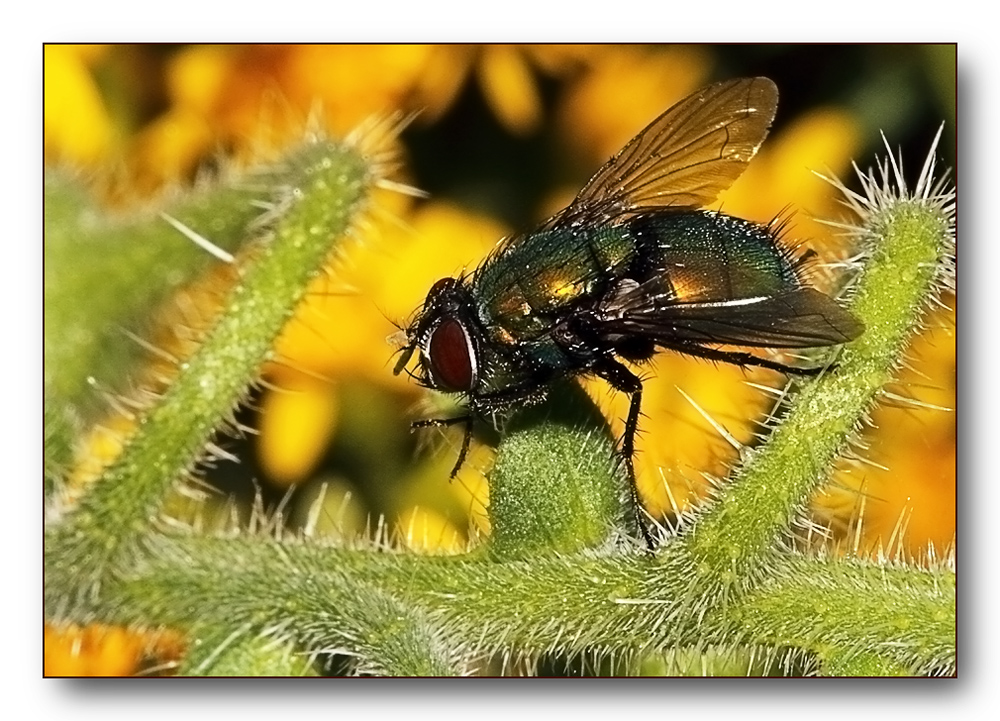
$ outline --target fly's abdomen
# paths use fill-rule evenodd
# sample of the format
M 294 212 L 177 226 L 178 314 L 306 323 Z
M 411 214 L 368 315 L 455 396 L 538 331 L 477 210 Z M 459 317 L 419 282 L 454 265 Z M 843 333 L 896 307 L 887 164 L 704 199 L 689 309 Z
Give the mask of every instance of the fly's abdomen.
M 627 275 L 641 283 L 655 283 L 658 277 L 662 282 L 661 292 L 675 303 L 707 303 L 778 294 L 799 285 L 791 252 L 780 244 L 773 230 L 766 226 L 723 214 L 707 211 L 683 211 L 645 215 L 626 224 L 637 249 Z

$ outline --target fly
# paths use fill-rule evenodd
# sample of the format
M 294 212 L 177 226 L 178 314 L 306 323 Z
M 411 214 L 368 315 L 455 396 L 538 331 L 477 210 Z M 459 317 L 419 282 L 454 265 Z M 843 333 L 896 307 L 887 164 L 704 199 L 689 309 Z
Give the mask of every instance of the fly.
M 405 332 L 406 341 L 394 372 L 399 373 L 418 352 L 417 381 L 430 388 L 464 396 L 467 415 L 415 422 L 414 426 L 465 424 L 465 437 L 452 476 L 456 475 L 468 452 L 474 418 L 490 418 L 519 406 L 543 401 L 548 387 L 561 376 L 595 375 L 631 398 L 620 446 L 642 534 L 651 549 L 654 543 L 640 516 L 634 466 L 635 440 L 642 401 L 642 381 L 624 362 L 645 362 L 661 349 L 741 366 L 757 366 L 800 375 L 816 375 L 822 368 L 794 367 L 731 348 L 735 346 L 782 349 L 823 347 L 847 343 L 862 334 L 862 324 L 828 296 L 807 285 L 800 274 L 805 255 L 797 255 L 780 241 L 778 228 L 703 209 L 740 176 L 765 139 L 777 109 L 778 89 L 771 79 L 760 77 L 719 82 L 697 91 L 666 110 L 598 171 L 570 204 L 530 232 L 502 240 L 487 259 L 471 273 L 437 280 Z

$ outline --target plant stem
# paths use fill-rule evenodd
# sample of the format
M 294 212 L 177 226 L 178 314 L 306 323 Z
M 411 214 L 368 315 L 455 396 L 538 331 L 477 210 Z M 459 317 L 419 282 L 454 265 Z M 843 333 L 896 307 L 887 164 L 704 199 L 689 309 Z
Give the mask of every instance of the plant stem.
M 264 539 L 191 539 L 158 542 L 156 552 L 129 579 L 109 589 L 101 613 L 120 623 L 143 622 L 184 628 L 215 622 L 233 628 L 243 624 L 259 632 L 280 628 L 301 642 L 334 638 L 365 660 L 374 645 L 354 627 L 378 608 L 371 593 L 395 600 L 402 628 L 424 639 L 425 654 L 436 648 L 438 657 L 447 658 L 458 648 L 480 653 L 541 653 L 556 649 L 565 654 L 597 648 L 647 650 L 739 640 L 745 644 L 802 646 L 819 650 L 828 639 L 845 648 L 876 649 L 886 658 L 915 669 L 950 668 L 954 663 L 954 576 L 945 570 L 890 568 L 874 563 L 824 561 L 792 557 L 774 566 L 775 580 L 742 599 L 732 598 L 725 607 L 689 597 L 689 580 L 669 573 L 670 564 L 651 563 L 643 553 L 628 557 L 543 556 L 527 561 L 494 562 L 487 557 L 424 557 L 293 544 L 278 546 Z M 674 557 L 680 544 L 667 544 L 660 556 Z
M 198 350 L 180 366 L 174 383 L 150 409 L 118 459 L 84 497 L 69 517 L 47 536 L 46 593 L 57 616 L 75 605 L 87 606 L 109 575 L 131 563 L 152 529 L 158 506 L 166 492 L 195 468 L 213 434 L 222 427 L 257 377 L 262 364 L 271 357 L 274 341 L 305 292 L 308 282 L 320 272 L 334 245 L 362 203 L 368 168 L 352 150 L 325 142 L 313 142 L 287 158 L 283 184 L 271 187 L 275 202 L 283 211 L 266 239 L 247 260 L 215 326 L 210 329 Z
M 870 219 L 866 227 L 870 254 L 848 307 L 866 326 L 863 335 L 845 346 L 837 359 L 837 367 L 814 380 L 802 382 L 784 416 L 761 448 L 745 449 L 743 465 L 721 491 L 717 501 L 704 511 L 686 541 L 701 581 L 724 593 L 753 586 L 773 557 L 774 549 L 814 492 L 826 479 L 832 466 L 899 365 L 907 343 L 938 288 L 941 263 L 951 251 L 948 215 L 936 205 L 913 200 L 897 202 L 892 208 Z
M 512 419 L 490 478 L 490 514 L 493 531 L 489 543 L 490 551 L 498 560 L 525 557 L 544 552 L 570 552 L 607 543 L 631 516 L 630 499 L 625 492 L 627 481 L 616 472 L 616 454 L 607 423 L 589 398 L 576 383 L 566 382 L 551 390 L 547 403 L 521 411 Z

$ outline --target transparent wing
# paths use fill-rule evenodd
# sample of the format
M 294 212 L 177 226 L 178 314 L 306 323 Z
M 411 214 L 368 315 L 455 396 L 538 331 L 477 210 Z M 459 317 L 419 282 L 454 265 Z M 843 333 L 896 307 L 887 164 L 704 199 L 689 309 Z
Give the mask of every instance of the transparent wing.
M 611 310 L 615 317 L 602 321 L 601 332 L 614 336 L 638 336 L 648 338 L 662 345 L 693 343 L 701 345 L 720 344 L 775 348 L 807 348 L 834 345 L 848 342 L 859 336 L 864 329 L 861 323 L 829 297 L 814 289 L 803 286 L 769 296 L 703 303 L 677 303 L 642 294 L 641 287 L 619 297 Z
M 708 86 L 683 99 L 666 111 L 635 137 L 591 178 L 571 204 L 543 224 L 543 228 L 624 218 L 647 210 L 702 207 L 709 204 L 741 174 L 755 154 L 766 136 L 776 111 L 778 91 L 774 82 L 764 76 L 726 81 Z

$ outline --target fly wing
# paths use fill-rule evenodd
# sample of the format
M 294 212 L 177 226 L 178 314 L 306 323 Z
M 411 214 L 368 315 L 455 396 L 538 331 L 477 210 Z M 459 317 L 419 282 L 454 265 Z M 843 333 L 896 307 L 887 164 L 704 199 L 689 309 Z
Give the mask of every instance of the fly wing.
M 543 224 L 543 228 L 622 219 L 641 212 L 660 209 L 699 208 L 712 203 L 720 192 L 728 188 L 743 171 L 765 139 L 776 111 L 778 92 L 776 85 L 766 77 L 754 77 L 721 82 L 703 88 L 672 106 L 635 137 L 591 178 L 571 204 Z
M 772 295 L 714 302 L 678 303 L 642 292 L 643 286 L 638 287 L 617 297 L 604 311 L 608 314 L 601 322 L 602 331 L 613 337 L 641 336 L 664 346 L 680 344 L 716 345 L 720 344 L 775 348 L 807 348 L 835 345 L 849 342 L 861 334 L 864 325 L 829 297 L 814 289 L 803 286 Z

